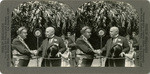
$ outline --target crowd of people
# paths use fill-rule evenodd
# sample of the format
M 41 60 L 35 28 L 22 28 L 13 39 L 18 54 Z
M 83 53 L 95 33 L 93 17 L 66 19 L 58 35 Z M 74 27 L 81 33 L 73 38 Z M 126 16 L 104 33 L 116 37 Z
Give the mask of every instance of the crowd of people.
M 45 31 L 45 33 L 46 39 L 44 39 L 41 45 L 38 49 L 34 50 L 31 50 L 25 42 L 24 39 L 26 39 L 27 35 L 27 29 L 24 27 L 20 27 L 17 31 L 18 36 L 12 41 L 12 66 L 19 67 L 27 67 L 31 58 L 34 56 L 36 56 L 40 53 L 42 53 L 42 60 L 40 68 L 41 67 L 91 67 L 93 61 L 97 56 L 101 56 L 101 54 L 105 54 L 106 55 L 102 57 L 106 59 L 104 61 L 102 58 L 104 67 L 135 67 L 139 65 L 135 62 L 138 62 L 138 58 L 139 59 L 137 55 L 138 49 L 138 39 L 134 36 L 136 36 L 135 32 L 133 32 L 133 36 L 128 35 L 125 37 L 120 36 L 119 33 L 119 28 L 114 26 L 110 28 L 109 34 L 110 32 L 110 37 L 107 41 L 104 47 L 100 49 L 94 49 L 90 42 L 88 40 L 91 36 L 91 28 L 87 26 L 85 26 L 80 30 L 81 36 L 75 40 L 75 35 L 71 35 L 71 33 L 69 32 L 67 32 L 67 36 L 63 35 L 60 37 L 56 36 L 55 33 L 55 29 L 52 27 L 47 27 Z

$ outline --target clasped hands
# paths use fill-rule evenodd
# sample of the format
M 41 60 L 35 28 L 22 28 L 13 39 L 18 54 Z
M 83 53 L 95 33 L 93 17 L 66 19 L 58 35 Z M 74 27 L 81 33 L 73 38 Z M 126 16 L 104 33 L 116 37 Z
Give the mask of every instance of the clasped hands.
M 102 52 L 103 51 L 99 49 L 97 50 L 92 51 L 97 54 L 101 54 Z
M 30 53 L 34 55 L 37 55 L 38 54 L 38 50 L 31 50 Z
M 103 51 L 99 49 L 97 50 L 92 51 L 96 54 L 101 55 L 102 52 Z M 125 52 L 121 52 L 120 55 L 122 57 L 126 56 L 125 55 Z
M 120 55 L 122 57 L 126 56 L 125 55 L 125 52 L 121 52 Z

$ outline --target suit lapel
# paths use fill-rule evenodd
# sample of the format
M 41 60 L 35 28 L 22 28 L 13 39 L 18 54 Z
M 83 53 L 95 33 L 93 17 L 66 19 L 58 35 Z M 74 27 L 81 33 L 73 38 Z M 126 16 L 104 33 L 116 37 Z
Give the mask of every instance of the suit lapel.
M 18 39 L 28 51 L 30 51 L 29 47 L 27 45 L 24 41 L 20 40 L 19 37 L 17 37 Z
M 111 37 L 111 45 L 112 43 L 111 48 L 118 43 L 118 39 L 120 39 L 120 36 L 118 36 L 116 41 L 117 42 L 113 43 L 113 39 Z
M 113 39 L 111 38 L 110 42 L 111 44 L 110 49 L 112 49 L 112 47 L 116 44 L 113 43 Z
M 88 43 L 84 40 L 82 36 L 81 37 L 83 41 L 84 41 L 87 46 L 93 50 L 95 48 L 93 48 L 91 44 L 91 46 L 88 44 L 89 42 Z
M 113 39 L 111 37 L 110 41 L 110 45 L 109 50 L 111 50 L 112 49 L 115 44 L 116 46 L 117 40 L 114 44 L 113 42 Z
M 53 42 L 54 44 L 54 39 L 56 39 L 54 35 L 52 42 L 50 43 L 48 39 L 46 40 L 48 41 L 47 45 L 48 43 L 47 47 L 48 49 L 51 45 L 52 47 Z
M 46 44 L 46 49 L 48 49 L 50 45 L 49 42 L 48 38 L 47 38 L 46 42 L 45 46 Z
M 85 41 L 82 36 L 80 37 L 87 46 L 89 46 Z

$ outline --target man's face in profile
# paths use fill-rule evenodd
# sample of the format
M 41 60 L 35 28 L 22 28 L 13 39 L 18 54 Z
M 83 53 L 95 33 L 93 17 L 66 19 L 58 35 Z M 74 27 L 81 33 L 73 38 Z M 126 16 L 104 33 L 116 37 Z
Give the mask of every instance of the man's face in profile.
M 110 31 L 110 37 L 112 37 L 112 38 L 116 36 L 118 33 L 116 29 L 111 28 Z
M 20 34 L 21 38 L 26 39 L 27 37 L 27 30 L 25 29 L 23 30 L 22 30 Z
M 53 35 L 54 35 L 54 30 L 50 29 L 46 29 L 45 34 L 46 37 L 49 38 Z
M 91 30 L 90 29 L 86 29 L 84 35 L 86 38 L 90 38 L 91 34 Z

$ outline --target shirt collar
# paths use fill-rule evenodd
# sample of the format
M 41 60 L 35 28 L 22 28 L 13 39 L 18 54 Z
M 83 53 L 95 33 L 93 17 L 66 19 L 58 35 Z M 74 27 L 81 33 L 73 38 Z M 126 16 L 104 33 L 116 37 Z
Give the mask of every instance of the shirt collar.
M 49 38 L 47 39 L 50 39 L 54 38 L 54 36 L 56 35 L 53 35 Z
M 53 35 L 50 37 L 53 38 L 55 36 Z
M 118 34 L 113 37 L 116 38 L 120 35 Z

